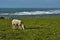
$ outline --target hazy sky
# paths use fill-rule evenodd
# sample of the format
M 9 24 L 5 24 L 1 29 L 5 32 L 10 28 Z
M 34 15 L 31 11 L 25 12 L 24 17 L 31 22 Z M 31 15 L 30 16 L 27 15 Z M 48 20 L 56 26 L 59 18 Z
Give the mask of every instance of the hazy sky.
M 60 8 L 60 0 L 0 0 L 0 8 Z

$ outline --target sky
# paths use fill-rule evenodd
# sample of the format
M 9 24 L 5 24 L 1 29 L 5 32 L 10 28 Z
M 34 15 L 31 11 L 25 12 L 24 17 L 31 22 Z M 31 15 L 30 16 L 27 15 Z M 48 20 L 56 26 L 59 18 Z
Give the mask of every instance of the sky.
M 60 8 L 60 0 L 0 0 L 0 8 Z

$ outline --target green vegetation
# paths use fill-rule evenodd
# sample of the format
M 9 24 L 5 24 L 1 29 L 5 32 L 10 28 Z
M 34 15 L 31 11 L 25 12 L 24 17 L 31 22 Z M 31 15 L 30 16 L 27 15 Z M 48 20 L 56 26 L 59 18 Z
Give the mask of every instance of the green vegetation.
M 20 31 L 14 30 L 14 33 L 13 31 L 11 23 L 12 19 L 11 18 L 9 19 L 0 19 L 0 40 L 60 40 L 60 17 L 50 17 L 46 18 L 18 18 L 20 19 L 24 22 L 25 26 L 25 30 L 18 30 Z

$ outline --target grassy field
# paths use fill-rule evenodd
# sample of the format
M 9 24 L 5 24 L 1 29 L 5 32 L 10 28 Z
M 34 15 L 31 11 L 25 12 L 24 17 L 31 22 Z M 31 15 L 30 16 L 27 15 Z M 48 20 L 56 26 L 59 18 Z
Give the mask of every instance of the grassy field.
M 60 17 L 48 17 L 46 18 L 18 18 L 16 19 L 21 19 L 24 23 L 26 27 L 25 26 L 25 30 L 21 30 L 17 31 L 15 29 L 14 33 L 12 27 L 11 23 L 12 19 L 11 18 L 9 19 L 0 19 L 0 40 L 60 40 Z

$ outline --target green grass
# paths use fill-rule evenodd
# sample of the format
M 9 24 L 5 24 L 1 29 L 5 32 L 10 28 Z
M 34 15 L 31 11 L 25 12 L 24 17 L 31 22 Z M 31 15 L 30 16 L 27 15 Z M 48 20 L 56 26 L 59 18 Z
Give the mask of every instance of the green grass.
M 11 18 L 9 19 L 0 19 L 0 40 L 60 40 L 60 17 L 48 17 L 46 18 L 18 18 L 16 19 L 20 19 L 24 22 L 25 26 L 25 30 L 18 30 L 20 31 L 14 30 L 14 33 L 13 31 L 11 23 L 12 19 Z

